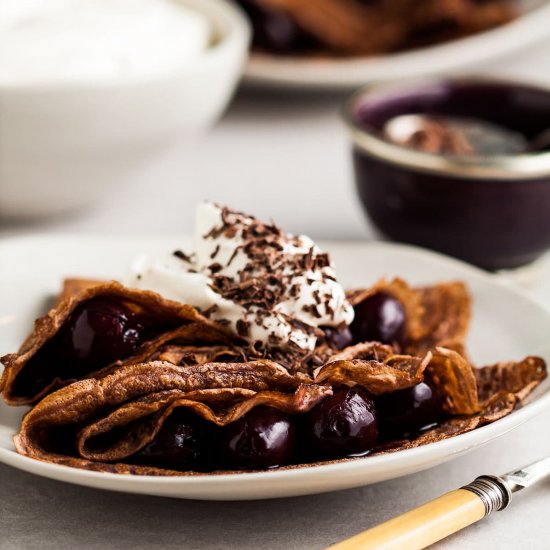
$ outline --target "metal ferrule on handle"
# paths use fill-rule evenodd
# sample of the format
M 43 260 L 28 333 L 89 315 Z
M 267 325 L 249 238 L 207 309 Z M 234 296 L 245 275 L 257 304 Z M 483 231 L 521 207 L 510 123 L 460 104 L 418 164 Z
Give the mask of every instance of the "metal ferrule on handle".
M 461 488 L 477 495 L 483 501 L 485 508 L 485 517 L 494 511 L 499 511 L 505 509 L 510 503 L 512 499 L 512 492 L 504 480 L 496 476 L 483 475 L 477 478 L 471 483 Z

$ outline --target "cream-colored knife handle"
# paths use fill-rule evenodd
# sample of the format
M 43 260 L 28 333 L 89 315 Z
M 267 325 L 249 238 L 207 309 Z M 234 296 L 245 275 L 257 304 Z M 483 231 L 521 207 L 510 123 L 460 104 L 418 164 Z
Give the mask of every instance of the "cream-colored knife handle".
M 330 550 L 414 550 L 424 548 L 482 519 L 494 510 L 500 510 L 507 506 L 511 498 L 511 492 L 501 479 L 489 476 L 483 476 L 464 488 L 453 491 L 423 505 L 331 547 Z

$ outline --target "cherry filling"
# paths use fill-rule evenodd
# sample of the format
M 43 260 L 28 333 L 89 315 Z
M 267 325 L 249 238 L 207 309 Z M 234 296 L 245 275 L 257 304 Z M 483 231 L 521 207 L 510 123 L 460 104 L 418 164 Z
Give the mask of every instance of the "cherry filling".
M 282 11 L 270 9 L 266 7 L 260 7 L 247 0 L 239 0 L 253 24 L 253 42 L 256 47 L 272 52 L 280 54 L 288 54 L 297 53 L 313 49 L 318 43 L 311 35 L 303 30 L 286 14 Z
M 197 469 L 205 469 L 210 463 L 212 453 L 210 448 L 215 427 L 186 409 L 176 409 L 166 420 L 154 440 L 146 446 L 134 457 L 136 462 L 164 468 L 183 471 Z
M 44 345 L 27 364 L 15 380 L 14 390 L 20 395 L 33 396 L 47 386 L 56 378 L 68 379 L 82 376 L 105 366 L 115 361 L 132 355 L 147 336 L 150 320 L 131 311 L 119 301 L 100 297 L 91 299 L 76 308 L 55 337 Z
M 229 467 L 240 469 L 260 469 L 273 468 L 289 463 L 294 456 L 296 441 L 296 428 L 290 417 L 284 413 L 273 408 L 265 407 L 258 407 L 253 409 L 243 417 L 225 427 L 222 432 L 220 450 L 223 462 Z
M 97 298 L 82 305 L 73 312 L 69 321 L 65 326 L 61 336 L 59 349 L 64 361 L 68 364 L 78 365 L 78 370 L 88 372 L 100 365 L 107 365 L 120 358 L 124 358 L 134 353 L 141 342 L 145 331 L 143 319 L 119 303 L 101 298 Z
M 349 346 L 353 343 L 353 338 L 352 334 L 350 330 L 346 325 L 343 325 L 339 327 L 322 327 L 327 343 L 333 348 L 339 350 L 343 349 Z
M 386 344 L 397 344 L 401 347 L 405 344 L 406 321 L 406 316 L 405 311 L 401 303 L 396 299 L 384 292 L 378 292 L 355 306 L 355 317 L 350 327 L 355 343 L 370 341 L 377 341 Z
M 420 432 L 432 427 L 437 423 L 441 416 L 441 401 L 435 391 L 427 384 L 423 382 L 413 387 L 379 396 L 375 400 L 375 406 L 378 414 L 380 434 L 380 439 L 387 441 L 413 437 Z
M 133 457 L 136 463 L 183 471 L 187 470 L 244 469 L 250 470 L 274 468 L 292 463 L 306 463 L 313 460 L 342 458 L 364 455 L 378 445 L 415 436 L 421 431 L 434 426 L 441 417 L 441 403 L 433 389 L 425 382 L 411 388 L 372 398 L 363 387 L 340 388 L 304 415 L 292 416 L 273 408 L 263 406 L 255 408 L 238 420 L 221 429 L 185 409 L 177 409 L 166 421 L 154 440 Z
M 332 396 L 325 399 L 304 416 L 304 435 L 308 446 L 308 450 L 314 457 L 323 458 L 348 457 L 365 454 L 375 446 L 378 434 L 378 424 L 373 401 L 365 389 L 361 387 L 337 389 Z

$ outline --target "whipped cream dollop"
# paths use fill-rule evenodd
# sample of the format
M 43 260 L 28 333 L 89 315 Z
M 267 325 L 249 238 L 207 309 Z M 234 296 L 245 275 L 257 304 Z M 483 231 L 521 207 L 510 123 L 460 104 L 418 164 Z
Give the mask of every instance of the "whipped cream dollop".
M 171 255 L 160 257 L 142 256 L 135 261 L 127 281 L 128 286 L 155 291 L 167 298 L 190 304 L 200 309 L 212 319 L 225 324 L 242 338 L 252 343 L 260 342 L 266 346 L 283 348 L 294 345 L 304 350 L 313 350 L 319 334 L 319 327 L 334 327 L 352 322 L 354 315 L 352 306 L 347 302 L 344 289 L 338 282 L 329 256 L 321 251 L 309 237 L 287 235 L 273 224 L 265 224 L 250 216 L 210 203 L 203 203 L 198 207 L 193 253 L 178 251 Z
M 96 83 L 104 79 L 148 76 L 175 70 L 207 48 L 212 40 L 213 28 L 207 16 L 176 0 L 0 0 L 0 84 L 28 84 L 90 81 Z

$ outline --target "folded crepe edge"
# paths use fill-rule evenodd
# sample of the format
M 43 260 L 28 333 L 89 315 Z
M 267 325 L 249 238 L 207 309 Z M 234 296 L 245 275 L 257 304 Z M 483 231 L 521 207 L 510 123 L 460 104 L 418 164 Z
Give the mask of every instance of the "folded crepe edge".
M 174 337 L 191 325 L 205 338 L 218 342 L 228 342 L 236 338 L 227 329 L 206 318 L 195 308 L 189 305 L 169 300 L 154 292 L 129 288 L 115 281 L 85 287 L 81 292 L 72 295 L 35 321 L 34 328 L 16 353 L 8 354 L 0 358 L 5 367 L 0 378 L 0 390 L 6 403 L 13 405 L 25 405 L 35 403 L 52 390 L 59 387 L 62 382 L 59 378 L 54 379 L 49 385 L 33 396 L 18 396 L 13 393 L 13 385 L 16 378 L 28 362 L 44 344 L 54 337 L 77 306 L 88 299 L 104 296 L 112 297 L 137 304 L 149 310 L 162 310 L 167 317 L 184 325 L 167 332 L 148 342 L 144 342 L 133 356 L 122 361 L 124 364 L 138 360 L 147 346 L 166 340 L 165 336 Z

